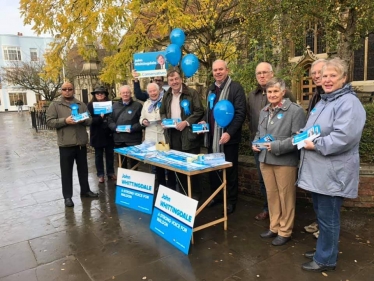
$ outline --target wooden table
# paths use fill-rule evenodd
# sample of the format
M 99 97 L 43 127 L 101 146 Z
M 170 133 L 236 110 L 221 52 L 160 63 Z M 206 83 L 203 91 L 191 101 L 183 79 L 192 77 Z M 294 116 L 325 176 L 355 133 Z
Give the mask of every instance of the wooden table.
M 118 153 L 118 159 L 119 163 L 118 166 L 120 167 L 122 166 L 121 159 L 121 155 L 137 160 L 141 162 L 156 166 L 172 171 L 183 174 L 187 176 L 188 192 L 188 197 L 192 198 L 191 176 L 197 175 L 213 171 L 222 170 L 223 174 L 222 183 L 217 189 L 197 210 L 195 216 L 197 216 L 220 191 L 223 191 L 223 217 L 199 226 L 193 228 L 193 233 L 198 231 L 222 222 L 224 223 L 224 230 L 227 230 L 227 219 L 228 221 L 227 212 L 227 203 L 226 186 L 227 182 L 226 177 L 226 168 L 232 167 L 232 163 L 228 162 L 222 165 L 216 166 L 216 167 L 193 171 L 187 171 L 175 168 L 148 160 L 141 160 L 138 158 L 129 155 Z M 135 169 L 138 167 L 139 163 L 131 168 Z M 193 238 L 192 241 L 193 244 Z

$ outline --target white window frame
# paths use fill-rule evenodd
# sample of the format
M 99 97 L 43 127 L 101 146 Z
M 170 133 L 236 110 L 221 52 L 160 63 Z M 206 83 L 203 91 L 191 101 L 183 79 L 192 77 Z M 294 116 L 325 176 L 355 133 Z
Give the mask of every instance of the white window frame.
M 4 60 L 7 61 L 22 61 L 22 59 L 20 47 L 12 46 L 4 46 L 3 49 Z

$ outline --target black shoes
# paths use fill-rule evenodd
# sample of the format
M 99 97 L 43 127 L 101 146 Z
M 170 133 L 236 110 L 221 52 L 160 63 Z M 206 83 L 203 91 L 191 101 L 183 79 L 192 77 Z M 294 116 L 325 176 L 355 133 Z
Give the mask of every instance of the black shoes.
M 285 244 L 292 239 L 290 238 L 292 237 L 284 237 L 279 235 L 272 241 L 272 245 L 277 246 L 281 246 Z
M 302 266 L 302 269 L 308 271 L 316 272 L 331 271 L 335 270 L 336 267 L 334 266 L 328 266 L 318 265 L 315 261 L 311 261 L 311 262 L 304 263 Z
M 308 251 L 304 253 L 304 256 L 309 259 L 313 259 L 314 255 L 315 255 L 315 251 Z
M 262 238 L 272 238 L 277 236 L 277 233 L 273 233 L 272 231 L 268 230 L 268 231 L 261 233 L 260 236 Z
M 234 213 L 235 209 L 236 209 L 236 205 L 234 204 L 227 204 L 227 215 L 229 215 L 233 213 Z
M 207 204 L 207 208 L 208 206 L 209 208 L 222 203 L 222 200 L 217 199 L 213 199 Z
M 99 197 L 99 193 L 95 193 L 91 191 L 88 192 L 83 194 L 81 192 L 80 196 L 82 197 L 95 198 Z
M 65 198 L 65 206 L 68 207 L 74 207 L 74 204 L 71 198 Z

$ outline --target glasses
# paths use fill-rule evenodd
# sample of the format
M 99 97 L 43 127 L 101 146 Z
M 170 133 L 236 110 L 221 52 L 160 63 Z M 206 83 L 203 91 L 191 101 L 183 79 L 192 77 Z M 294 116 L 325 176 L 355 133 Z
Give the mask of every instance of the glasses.
M 73 91 L 73 89 L 71 88 L 63 88 L 60 90 L 65 91 Z
M 273 71 L 260 71 L 255 73 L 256 75 L 257 76 L 266 75 L 272 72 Z
M 97 95 L 106 95 L 103 93 L 94 93 Z
M 159 79 L 154 79 L 154 83 L 155 81 L 156 83 L 159 82 L 163 82 L 163 80 Z
M 315 72 L 317 71 L 315 71 L 311 73 L 311 76 L 316 76 L 317 72 L 319 74 L 321 74 L 321 71 Z
M 131 92 L 121 92 L 121 94 L 131 95 Z

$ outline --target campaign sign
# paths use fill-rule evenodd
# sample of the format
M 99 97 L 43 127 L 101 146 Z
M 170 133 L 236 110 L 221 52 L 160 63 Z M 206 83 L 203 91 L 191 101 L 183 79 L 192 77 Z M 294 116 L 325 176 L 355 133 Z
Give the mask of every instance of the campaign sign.
M 312 141 L 319 136 L 320 136 L 321 130 L 319 125 L 315 125 L 294 136 L 293 137 L 292 141 L 295 146 L 296 144 L 299 150 L 305 146 L 305 140 L 309 140 Z
M 167 128 L 175 128 L 178 123 L 181 122 L 181 119 L 177 118 L 172 118 L 168 119 L 163 119 L 162 121 L 162 125 Z
M 93 102 L 94 115 L 95 114 L 99 115 L 102 114 L 107 114 L 112 112 L 112 101 L 107 101 L 105 102 Z
M 267 145 L 266 147 L 265 144 L 270 142 L 274 141 L 274 137 L 272 135 L 269 134 L 265 135 L 265 136 L 261 138 L 256 141 L 255 141 L 251 143 L 259 149 L 261 150 L 265 150 L 267 149 Z
M 88 112 L 85 112 L 80 114 L 74 115 L 72 115 L 72 117 L 75 123 L 76 122 L 82 121 L 88 119 L 89 119 L 90 116 L 89 116 Z
M 119 132 L 129 132 L 127 133 L 131 132 L 131 125 L 119 125 L 116 127 L 116 131 Z
M 207 123 L 204 123 L 200 124 L 192 124 L 192 132 L 195 133 L 202 133 L 209 132 L 209 124 Z
M 134 54 L 134 70 L 139 74 L 139 78 L 151 77 L 160 76 L 166 76 L 167 72 L 167 63 L 165 55 L 165 51 L 156 52 L 138 53 Z
M 151 221 L 150 229 L 184 253 L 188 255 L 194 222 L 198 201 L 195 200 L 168 188 L 160 184 Z
M 143 212 L 148 214 L 152 214 L 153 201 L 154 195 L 154 187 L 155 175 L 153 174 L 136 171 L 120 168 L 118 168 L 117 179 L 116 194 L 115 203 L 119 205 Z

